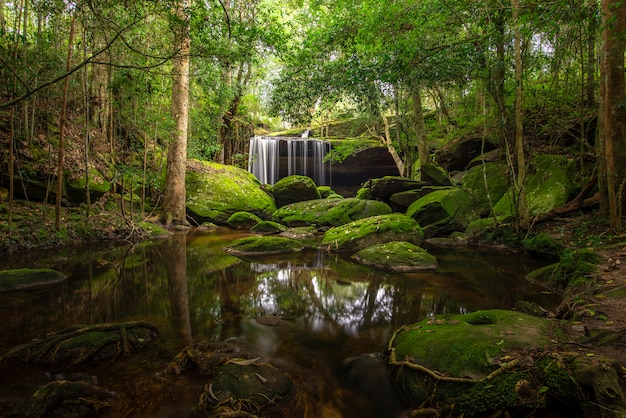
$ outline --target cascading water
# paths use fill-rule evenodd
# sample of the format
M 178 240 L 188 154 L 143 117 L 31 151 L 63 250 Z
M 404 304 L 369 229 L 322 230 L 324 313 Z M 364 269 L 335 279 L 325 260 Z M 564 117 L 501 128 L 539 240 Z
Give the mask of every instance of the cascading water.
M 282 178 L 291 175 L 304 175 L 309 177 L 318 185 L 331 185 L 331 163 L 324 161 L 326 156 L 330 151 L 330 143 L 328 142 L 308 137 L 308 133 L 299 137 L 254 137 L 250 139 L 249 150 L 249 161 L 248 170 L 263 184 L 273 184 Z

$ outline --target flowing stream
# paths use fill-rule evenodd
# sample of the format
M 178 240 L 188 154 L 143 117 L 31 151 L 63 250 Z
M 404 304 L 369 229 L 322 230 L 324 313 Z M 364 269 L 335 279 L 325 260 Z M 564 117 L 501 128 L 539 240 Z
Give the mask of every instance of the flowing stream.
M 542 263 L 520 255 L 494 253 L 488 250 L 428 248 L 438 258 L 440 266 L 436 271 L 410 274 L 390 274 L 357 265 L 338 255 L 312 251 L 289 257 L 244 261 L 226 254 L 220 250 L 227 241 L 246 235 L 227 229 L 211 232 L 194 232 L 136 246 L 101 249 L 75 249 L 49 257 L 39 254 L 35 257 L 11 258 L 0 263 L 0 269 L 23 267 L 51 267 L 67 275 L 66 282 L 45 288 L 0 293 L 0 355 L 12 348 L 73 325 L 139 320 L 151 322 L 161 330 L 158 340 L 133 357 L 105 363 L 70 366 L 0 364 L 0 411 L 54 379 L 87 379 L 117 393 L 120 399 L 110 416 L 153 417 L 188 416 L 205 382 L 201 377 L 179 376 L 174 378 L 161 375 L 165 366 L 180 350 L 195 340 L 221 341 L 233 337 L 244 340 L 266 356 L 298 366 L 318 392 L 319 401 L 332 404 L 337 417 L 397 417 L 402 406 L 379 370 L 353 370 L 349 360 L 364 354 L 382 352 L 391 334 L 399 327 L 435 314 L 471 312 L 480 309 L 513 308 L 518 300 L 533 301 L 550 308 L 558 302 L 555 297 L 529 284 L 523 277 Z M 289 326 L 273 327 L 257 322 L 258 317 L 279 317 Z

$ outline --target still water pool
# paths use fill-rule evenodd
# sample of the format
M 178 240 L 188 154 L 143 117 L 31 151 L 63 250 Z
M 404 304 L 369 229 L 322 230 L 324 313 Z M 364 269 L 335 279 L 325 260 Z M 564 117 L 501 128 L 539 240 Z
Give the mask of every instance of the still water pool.
M 0 263 L 0 269 L 22 267 L 58 269 L 68 277 L 64 283 L 40 289 L 0 293 L 0 354 L 6 354 L 10 349 L 72 325 L 132 321 L 149 321 L 160 329 L 159 339 L 132 358 L 119 358 L 115 361 L 75 366 L 0 364 L 0 412 L 33 393 L 37 388 L 55 379 L 89 380 L 116 393 L 117 400 L 104 416 L 151 417 L 190 416 L 207 378 L 184 373 L 173 377 L 161 373 L 180 350 L 197 340 L 218 341 L 234 338 L 247 343 L 265 358 L 284 365 L 308 394 L 305 398 L 290 401 L 311 417 L 392 417 L 401 415 L 402 404 L 385 378 L 385 371 L 374 366 L 355 370 L 350 360 L 367 353 L 382 353 L 391 334 L 402 325 L 413 323 L 430 315 L 471 312 L 480 309 L 513 308 L 520 299 L 551 307 L 559 302 L 554 296 L 528 283 L 523 277 L 542 263 L 522 255 L 504 254 L 488 250 L 428 247 L 440 264 L 436 271 L 406 274 L 391 274 L 360 266 L 341 256 L 312 250 L 295 256 L 269 259 L 242 260 L 220 251 L 224 244 L 244 235 L 226 228 L 211 232 L 194 231 L 161 241 L 108 249 L 75 248 L 63 253 L 9 258 Z M 289 416 L 293 412 L 277 409 L 270 416 Z

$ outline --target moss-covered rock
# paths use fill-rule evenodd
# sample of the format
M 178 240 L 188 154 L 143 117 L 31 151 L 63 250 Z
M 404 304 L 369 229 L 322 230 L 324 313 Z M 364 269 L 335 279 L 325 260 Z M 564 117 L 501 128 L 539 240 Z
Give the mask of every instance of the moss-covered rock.
M 272 255 L 293 253 L 301 251 L 304 248 L 300 242 L 286 237 L 266 236 L 254 236 L 237 239 L 233 241 L 228 245 L 222 248 L 227 253 L 237 256 L 255 256 Z
M 389 201 L 391 197 L 395 194 L 412 190 L 418 190 L 429 184 L 419 180 L 415 180 L 399 176 L 386 176 L 381 178 L 373 179 L 368 183 L 369 193 L 369 197 L 367 198 L 385 201 Z
M 473 167 L 463 176 L 462 183 L 462 187 L 472 199 L 472 206 L 475 212 L 480 216 L 488 216 L 491 212 L 491 205 L 495 205 L 502 197 L 509 187 L 507 174 L 508 166 L 503 163 L 495 162 L 478 165 Z
M 437 235 L 445 235 L 455 231 L 464 231 L 475 216 L 471 210 L 471 199 L 467 193 L 459 188 L 449 188 L 435 191 L 415 201 L 407 210 L 406 214 L 414 219 L 421 225 L 427 238 Z
M 567 202 L 575 192 L 577 186 L 575 182 L 577 169 L 577 163 L 564 155 L 537 155 L 529 162 L 528 171 L 525 183 L 530 214 L 535 215 L 545 214 Z M 513 194 L 510 189 L 495 205 L 494 211 L 499 215 L 510 215 L 515 212 L 512 198 Z
M 66 276 L 60 272 L 52 269 L 29 269 L 25 268 L 23 269 L 17 269 L 0 271 L 0 292 L 44 286 L 59 283 L 65 280 Z
M 390 341 L 391 356 L 389 361 L 393 364 L 408 359 L 419 367 L 406 369 L 401 378 L 403 391 L 412 404 L 419 405 L 432 395 L 435 388 L 442 391 L 449 390 L 453 393 L 458 389 L 457 384 L 464 385 L 471 384 L 489 375 L 497 369 L 507 354 L 515 350 L 531 347 L 541 347 L 551 343 L 550 322 L 544 319 L 516 312 L 504 310 L 476 311 L 466 315 L 455 315 L 438 318 L 428 318 L 399 330 Z M 430 379 L 429 371 L 442 376 L 449 376 L 450 387 L 446 388 L 434 379 Z M 421 367 L 425 373 L 420 373 Z
M 320 199 L 321 196 L 315 183 L 310 177 L 299 175 L 292 175 L 283 178 L 278 181 L 272 186 L 271 191 L 274 195 L 274 199 L 278 208 L 296 202 Z
M 372 266 L 379 269 L 397 272 L 412 272 L 426 270 L 436 269 L 438 265 L 436 257 L 430 254 L 423 248 L 407 242 L 392 242 L 388 243 L 375 245 L 365 248 L 357 252 L 352 258 L 356 261 L 362 264 Z
M 421 167 L 420 168 L 420 174 L 422 179 L 429 184 L 439 186 L 450 186 L 451 184 L 447 171 L 442 167 L 433 163 L 428 163 Z
M 345 199 L 323 199 L 294 203 L 280 208 L 273 215 L 273 220 L 282 224 L 292 227 L 302 226 L 329 227 L 342 225 L 352 221 L 378 215 L 389 214 L 393 211 L 386 203 L 372 200 L 366 200 L 355 198 L 347 198 Z
M 263 219 L 269 219 L 276 208 L 274 201 L 263 189 L 259 182 L 251 173 L 234 166 L 229 166 L 205 161 L 189 160 L 187 166 L 186 184 L 187 202 L 187 208 L 191 216 L 199 223 L 209 221 L 218 224 L 225 225 L 230 216 L 237 212 L 246 211 L 254 214 Z
M 237 212 L 230 216 L 227 220 L 228 226 L 234 229 L 239 230 L 248 230 L 250 229 L 262 221 L 258 216 L 248 212 L 243 211 Z
M 324 235 L 322 241 L 322 246 L 330 251 L 345 252 L 354 252 L 373 245 L 381 244 L 396 241 L 404 241 L 409 242 L 415 245 L 421 245 L 424 239 L 424 235 L 419 224 L 413 219 L 401 214 L 388 214 L 365 218 L 336 227 L 329 229 Z
M 265 235 L 274 234 L 278 234 L 287 230 L 287 227 L 278 223 L 271 221 L 261 221 L 250 229 L 250 232 L 257 234 L 267 234 Z
M 111 185 L 99 171 L 95 168 L 91 167 L 88 171 L 88 175 L 86 180 L 84 175 L 78 175 L 71 173 L 67 176 L 66 185 L 66 192 L 68 199 L 73 202 L 82 202 L 86 201 L 86 186 L 88 181 L 89 188 L 90 200 L 94 201 L 102 196 L 111 189 Z
M 164 228 L 154 223 L 148 222 L 139 222 L 138 226 L 139 225 L 149 238 L 158 238 L 170 236 L 171 232 Z

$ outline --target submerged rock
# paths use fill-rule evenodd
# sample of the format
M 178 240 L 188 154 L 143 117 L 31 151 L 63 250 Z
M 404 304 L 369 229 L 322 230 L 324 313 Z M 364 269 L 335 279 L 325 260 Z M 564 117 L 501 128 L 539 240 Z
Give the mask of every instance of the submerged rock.
M 60 272 L 52 269 L 31 269 L 26 268 L 22 269 L 16 269 L 0 271 L 0 292 L 24 289 L 50 285 L 59 283 L 65 280 L 66 276 Z
M 6 361 L 17 361 L 27 363 L 66 363 L 79 364 L 94 360 L 112 359 L 122 354 L 129 355 L 140 350 L 152 341 L 158 333 L 158 329 L 154 325 L 144 322 L 129 322 L 125 323 L 113 323 L 90 325 L 79 325 L 50 335 L 44 339 L 29 344 L 14 351 L 7 356 Z
M 416 245 L 421 245 L 424 239 L 424 235 L 419 224 L 413 219 L 401 214 L 387 214 L 360 219 L 340 226 L 329 229 L 324 235 L 322 241 L 322 246 L 330 251 L 343 252 L 354 252 L 373 245 L 381 244 L 396 241 L 404 241 L 412 243 Z
M 367 200 L 355 198 L 347 198 L 345 199 L 323 199 L 294 203 L 283 207 L 277 210 L 273 215 L 273 220 L 290 227 L 306 226 L 325 227 L 330 227 L 342 225 L 353 221 L 377 215 L 388 214 L 392 212 L 391 208 L 385 203 L 373 200 Z
M 411 272 L 436 269 L 438 265 L 436 257 L 430 254 L 424 249 L 408 242 L 391 242 L 389 243 L 374 245 L 363 249 L 356 253 L 352 258 L 356 261 L 362 264 L 372 266 L 379 269 L 397 272 Z

